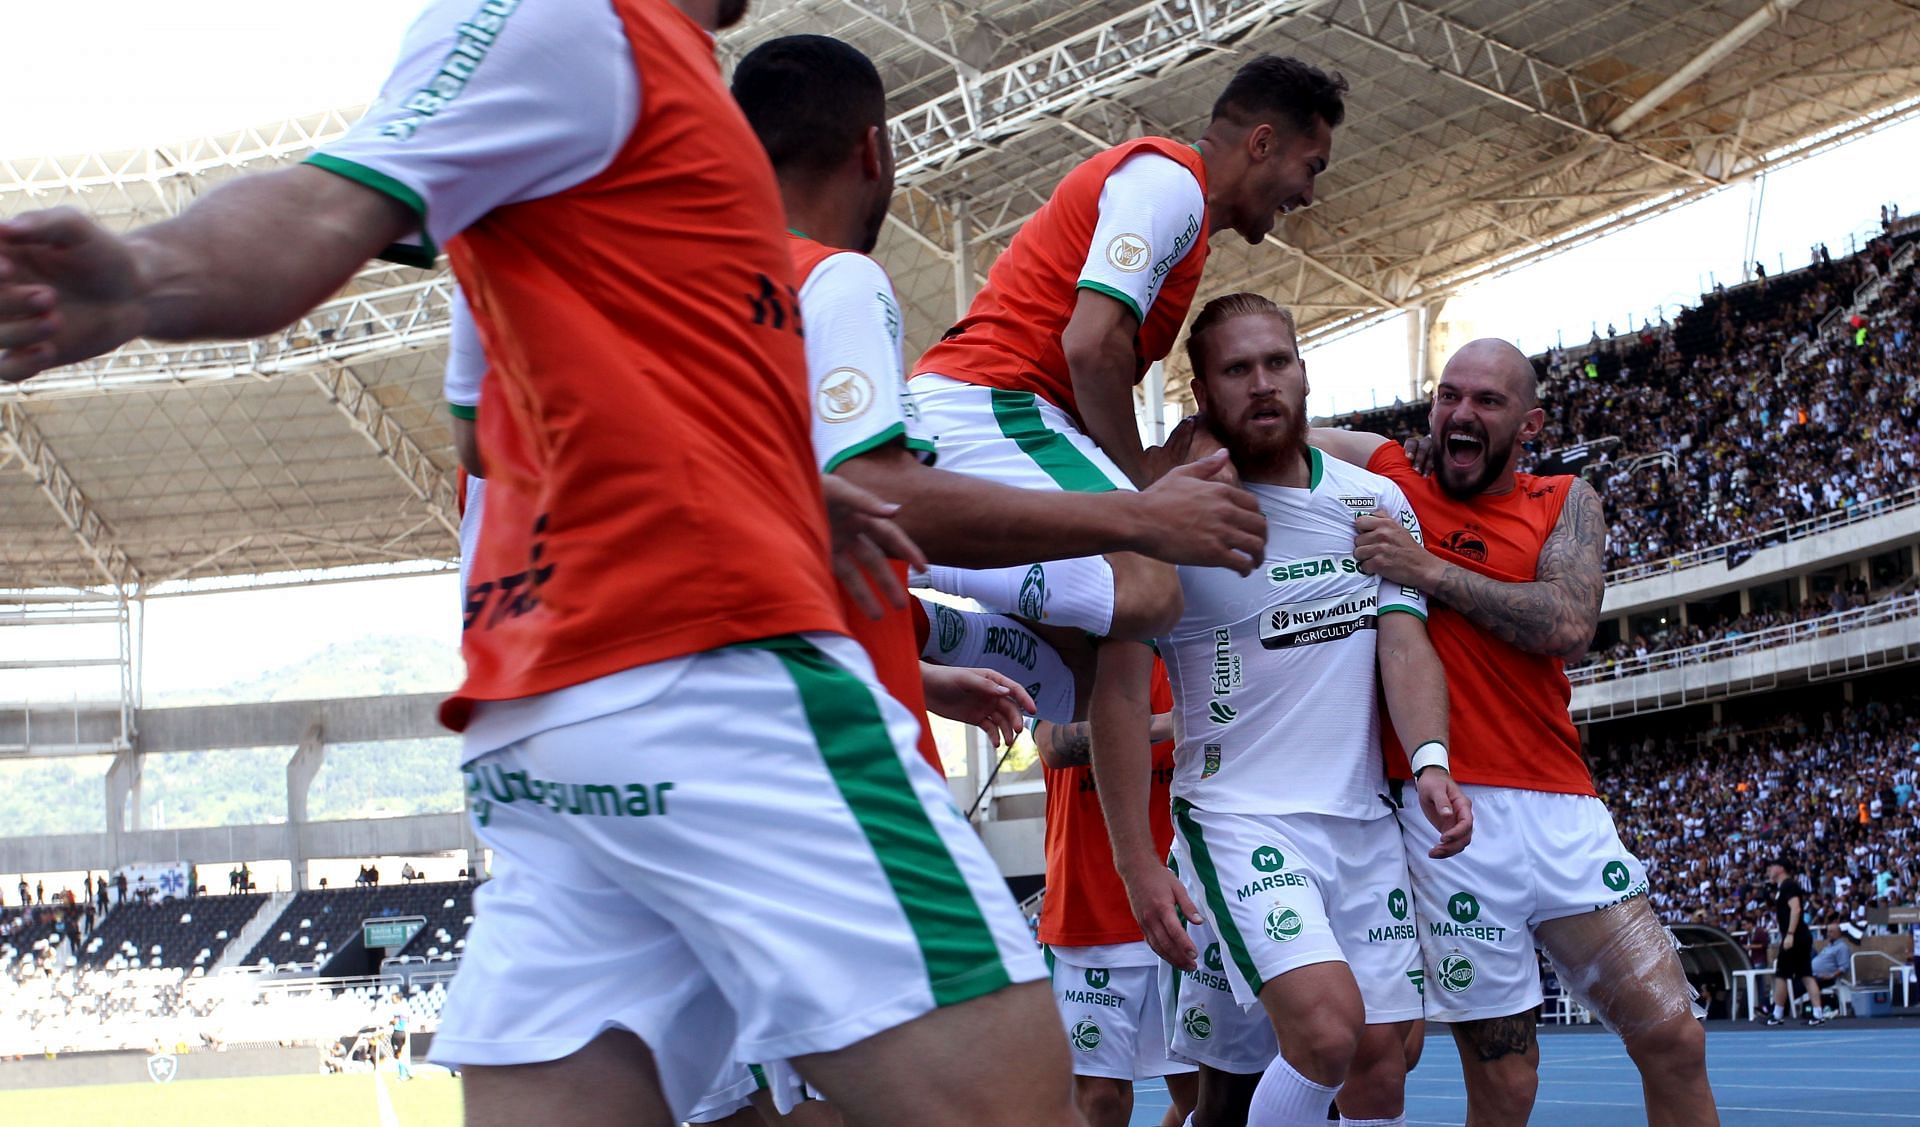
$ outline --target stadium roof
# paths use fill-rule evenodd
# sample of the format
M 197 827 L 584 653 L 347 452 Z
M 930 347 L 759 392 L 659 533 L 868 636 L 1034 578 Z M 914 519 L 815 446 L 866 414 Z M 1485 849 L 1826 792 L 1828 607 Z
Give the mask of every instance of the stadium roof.
M 1426 307 L 1474 279 L 1598 235 L 1920 110 L 1920 4 L 1912 0 L 1426 0 L 759 0 L 749 24 L 722 42 L 729 56 L 773 35 L 812 30 L 848 38 L 874 56 L 889 84 L 901 189 L 879 250 L 907 306 L 909 349 L 923 348 L 954 318 L 957 300 L 1071 164 L 1112 142 L 1145 132 L 1197 137 L 1214 96 L 1238 63 L 1260 50 L 1296 54 L 1348 76 L 1350 110 L 1313 208 L 1286 217 L 1268 246 L 1217 243 L 1202 294 L 1255 287 L 1296 309 L 1304 336 L 1324 336 L 1393 310 Z M 447 326 L 446 275 L 379 264 L 289 331 L 255 342 L 187 347 L 136 342 L 110 356 L 0 391 L 0 586 L 156 586 L 180 580 L 446 557 L 453 552 L 452 459 L 437 401 Z M 290 163 L 348 127 L 353 110 L 141 150 L 0 162 L 0 215 L 70 204 L 123 227 L 169 216 L 220 179 Z

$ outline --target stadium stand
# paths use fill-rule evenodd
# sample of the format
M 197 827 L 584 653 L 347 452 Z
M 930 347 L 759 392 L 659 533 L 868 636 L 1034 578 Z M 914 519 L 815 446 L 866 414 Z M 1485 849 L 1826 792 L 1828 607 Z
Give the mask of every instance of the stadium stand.
M 129 903 L 113 909 L 82 947 L 80 957 L 82 964 L 89 967 L 144 966 L 181 968 L 213 966 L 231 939 L 258 913 L 268 896 L 255 894 L 163 900 L 155 903 Z
M 1534 359 L 1549 419 L 1528 466 L 1539 472 L 1561 472 L 1563 452 L 1586 448 L 1591 458 L 1579 467 L 1606 500 L 1610 524 L 1609 569 L 1645 569 L 1708 547 L 1763 543 L 1786 534 L 1795 522 L 1878 503 L 1910 489 L 1920 457 L 1920 285 L 1916 285 L 1915 232 L 1876 239 L 1858 254 L 1710 294 L 1674 322 L 1576 348 L 1557 348 Z M 1424 430 L 1426 402 L 1353 415 L 1346 425 L 1403 439 Z
M 312 890 L 300 892 L 243 961 L 243 965 L 282 967 L 293 965 L 316 970 L 357 936 L 363 920 L 386 916 L 424 916 L 428 921 L 407 952 L 424 955 L 429 946 L 448 952 L 463 947 L 466 931 L 471 922 L 473 881 L 412 883 L 404 885 Z

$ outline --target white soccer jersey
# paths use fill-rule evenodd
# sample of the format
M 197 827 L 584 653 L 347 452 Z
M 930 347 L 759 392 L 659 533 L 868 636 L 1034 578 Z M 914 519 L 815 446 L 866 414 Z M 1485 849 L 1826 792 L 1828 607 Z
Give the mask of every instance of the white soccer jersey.
M 1160 643 L 1174 693 L 1177 743 L 1172 794 L 1204 810 L 1254 814 L 1308 813 L 1367 819 L 1389 815 L 1379 734 L 1376 651 L 1378 615 L 1399 611 L 1426 617 L 1422 593 L 1361 572 L 1354 555 L 1355 516 L 1383 509 L 1419 539 L 1419 522 L 1398 487 L 1383 477 L 1311 451 L 1310 489 L 1249 485 L 1268 521 L 1266 560 L 1246 578 L 1222 568 L 1179 568 L 1186 609 L 1172 634 Z
M 901 441 L 930 463 L 934 442 L 921 429 L 920 415 L 907 387 L 902 359 L 902 315 L 889 277 L 878 263 L 863 254 L 844 252 L 825 257 L 809 273 L 799 290 L 813 413 L 812 440 L 821 472 L 831 472 L 845 461 L 893 441 Z
M 453 415 L 468 419 L 475 418 L 487 365 L 483 346 L 469 308 L 460 289 L 456 286 L 453 291 L 450 306 L 450 334 L 447 366 L 443 378 L 443 395 Z

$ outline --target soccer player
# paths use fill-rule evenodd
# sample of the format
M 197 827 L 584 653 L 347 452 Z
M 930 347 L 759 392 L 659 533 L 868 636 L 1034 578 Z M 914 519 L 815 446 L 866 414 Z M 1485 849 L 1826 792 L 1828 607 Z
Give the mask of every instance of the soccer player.
M 1240 1006 L 1260 1005 L 1274 1026 L 1280 1050 L 1252 1093 L 1248 1124 L 1318 1126 L 1337 1097 L 1343 1123 L 1401 1123 L 1408 1027 L 1422 1015 L 1420 957 L 1395 806 L 1399 790 L 1386 785 L 1377 702 L 1383 695 L 1393 727 L 1416 748 L 1418 807 L 1434 828 L 1436 858 L 1456 855 L 1472 836 L 1472 811 L 1447 772 L 1447 687 L 1425 630 L 1425 600 L 1418 590 L 1363 573 L 1356 555 L 1356 514 L 1379 512 L 1417 538 L 1420 525 L 1397 487 L 1376 475 L 1325 458 L 1306 444 L 1306 375 L 1290 314 L 1257 294 L 1215 298 L 1198 313 L 1188 338 L 1196 401 L 1269 521 L 1268 556 L 1252 576 L 1182 567 L 1183 616 L 1160 645 L 1171 677 L 1179 734 L 1172 791 L 1178 878 L 1165 868 L 1148 831 L 1148 767 L 1143 740 L 1103 736 L 1093 764 L 1120 874 L 1148 942 L 1177 968 L 1196 970 L 1195 951 L 1182 923 L 1202 922 L 1193 905 L 1202 902 L 1223 950 L 1222 969 Z
M 1125 888 L 1117 874 L 1092 771 L 1090 729 L 1085 722 L 1061 725 L 1043 721 L 1034 726 L 1034 740 L 1043 764 L 1047 801 L 1045 824 L 1046 890 L 1037 936 L 1047 948 L 1055 994 L 1074 1055 L 1076 1100 L 1090 1127 L 1126 1127 L 1132 1113 L 1135 1081 L 1164 1076 L 1173 1100 L 1164 1127 L 1178 1127 L 1194 1104 L 1194 1066 L 1169 1058 L 1168 1003 L 1158 957 L 1149 947 L 1128 906 Z M 1151 827 L 1155 849 L 1164 857 L 1173 835 L 1167 804 L 1173 771 L 1172 694 L 1164 667 L 1155 662 L 1151 692 L 1152 746 Z
M 1587 651 L 1602 603 L 1605 521 L 1599 496 L 1579 478 L 1528 476 L 1514 468 L 1522 445 L 1538 435 L 1544 422 L 1530 360 L 1505 340 L 1470 341 L 1448 360 L 1433 396 L 1429 424 L 1436 468 L 1431 477 L 1417 473 L 1399 445 L 1370 434 L 1316 429 L 1312 440 L 1334 456 L 1383 474 L 1404 489 L 1427 533 L 1424 545 L 1388 519 L 1364 516 L 1355 554 L 1372 575 L 1424 591 L 1435 605 L 1428 628 L 1450 683 L 1454 770 L 1484 826 L 1471 853 L 1441 864 L 1426 856 L 1434 832 L 1403 812 L 1427 974 L 1427 1018 L 1450 1025 L 1466 1071 L 1470 1123 L 1493 1125 L 1526 1123 L 1537 1091 L 1536 1009 L 1543 1001 L 1534 947 L 1543 947 L 1572 993 L 1621 1036 L 1642 1077 L 1647 1115 L 1653 1125 L 1717 1123 L 1705 1067 L 1705 1039 L 1674 944 L 1647 904 L 1645 869 L 1626 849 L 1594 788 L 1568 708 L 1571 692 L 1562 663 Z M 1390 744 L 1394 777 L 1408 774 L 1404 752 Z
M 808 441 L 804 350 L 776 180 L 719 76 L 711 33 L 743 15 L 745 0 L 560 0 L 542 5 L 434 0 L 413 27 L 376 110 L 303 165 L 222 184 L 174 220 L 119 236 L 69 210 L 0 222 L 0 378 L 19 380 L 143 336 L 183 339 L 271 332 L 333 293 L 382 248 L 424 266 L 444 244 L 485 343 L 488 370 L 478 434 L 489 490 L 465 616 L 466 681 L 442 712 L 463 739 L 470 809 L 496 860 L 432 1054 L 461 1068 L 469 1124 L 677 1122 L 732 1052 L 751 1060 L 789 1059 L 855 1122 L 1075 1124 L 1066 1052 L 1025 926 L 990 858 L 915 752 L 917 720 L 877 688 L 869 659 L 843 631 L 820 481 Z M 857 502 L 850 525 L 886 537 L 885 507 Z

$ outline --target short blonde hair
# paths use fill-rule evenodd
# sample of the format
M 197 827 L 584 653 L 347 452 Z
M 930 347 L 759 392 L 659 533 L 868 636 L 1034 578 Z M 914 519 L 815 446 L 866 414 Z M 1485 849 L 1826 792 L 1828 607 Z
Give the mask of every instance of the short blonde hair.
M 1266 297 L 1253 292 L 1236 292 L 1211 299 L 1201 310 L 1190 327 L 1186 343 L 1186 350 L 1193 376 L 1197 379 L 1205 379 L 1203 337 L 1224 323 L 1240 317 L 1259 315 L 1278 317 L 1286 326 L 1297 347 L 1297 330 L 1293 314 Z

